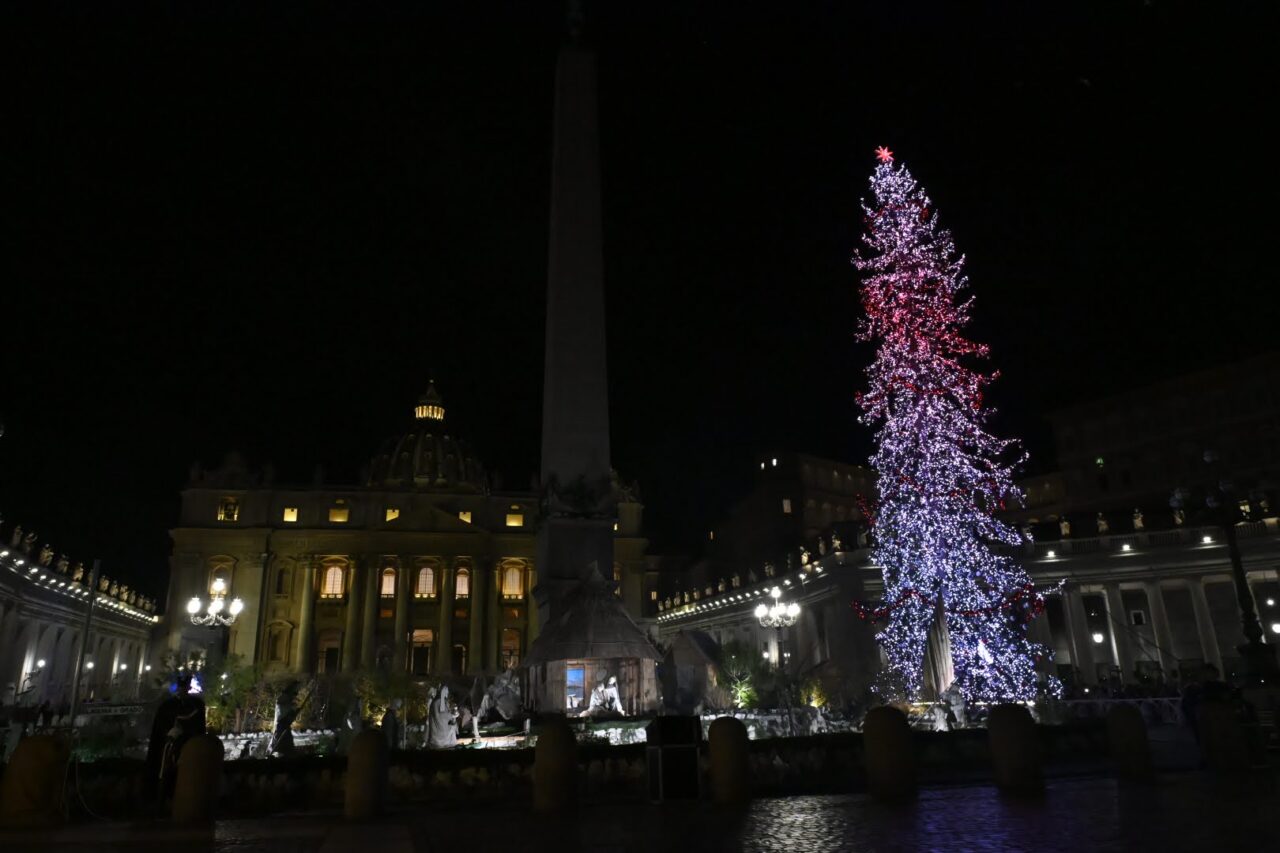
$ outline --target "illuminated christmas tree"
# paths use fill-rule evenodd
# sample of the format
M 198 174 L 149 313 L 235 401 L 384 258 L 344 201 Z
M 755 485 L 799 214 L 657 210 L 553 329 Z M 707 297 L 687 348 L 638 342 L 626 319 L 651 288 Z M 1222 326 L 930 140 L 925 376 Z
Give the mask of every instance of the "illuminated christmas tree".
M 862 274 L 861 299 L 866 314 L 859 336 L 879 346 L 868 372 L 869 389 L 858 397 L 864 423 L 878 425 L 872 464 L 877 474 L 878 502 L 873 515 L 874 559 L 883 569 L 885 627 L 877 636 L 889 662 L 882 689 L 917 699 L 923 688 L 925 653 L 931 631 L 948 639 L 956 687 L 970 700 L 1026 699 L 1036 695 L 1035 659 L 1049 651 L 1027 639 L 1027 625 L 1044 605 L 1012 553 L 1022 542 L 1019 532 L 993 514 L 1021 496 L 1011 477 L 1024 458 L 1017 442 L 994 437 L 986 428 L 990 410 L 983 405 L 983 390 L 999 373 L 982 374 L 968 364 L 987 356 L 987 347 L 964 338 L 972 300 L 961 296 L 967 283 L 949 231 L 940 227 L 932 203 L 904 165 L 895 165 L 891 151 L 881 147 L 871 185 L 874 199 L 864 207 L 868 227 L 863 249 L 853 261 Z

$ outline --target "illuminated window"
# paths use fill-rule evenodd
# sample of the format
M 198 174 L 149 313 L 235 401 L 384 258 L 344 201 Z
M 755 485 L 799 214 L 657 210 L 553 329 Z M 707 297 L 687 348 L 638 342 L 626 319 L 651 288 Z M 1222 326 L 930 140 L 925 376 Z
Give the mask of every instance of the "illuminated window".
M 385 511 L 385 521 L 390 522 L 400 517 L 400 510 L 395 507 L 387 507 Z
M 294 523 L 298 521 L 298 507 L 285 507 L 283 510 L 282 520 L 285 522 Z
M 396 589 L 396 573 L 394 569 L 390 568 L 385 568 L 382 573 L 381 578 L 381 597 L 394 597 Z
M 619 530 L 619 523 L 615 521 L 613 524 L 613 531 L 616 532 Z
M 349 519 L 349 507 L 346 506 L 344 501 L 340 501 L 335 505 L 330 508 L 328 514 L 328 520 L 332 523 L 346 523 Z
M 792 514 L 792 506 L 790 498 L 782 498 L 782 510 L 784 514 Z
M 458 570 L 455 583 L 455 593 L 457 598 L 469 598 L 470 579 L 469 570 L 464 568 Z
M 415 591 L 415 596 L 421 598 L 429 598 L 435 596 L 435 579 L 433 567 L 427 566 L 421 568 L 418 573 Z
M 471 511 L 459 511 L 458 518 L 462 521 L 469 524 L 472 523 L 472 515 Z
M 231 497 L 223 497 L 219 503 L 217 513 L 217 520 L 221 522 L 234 522 L 238 520 L 239 508 L 239 502 L 237 498 Z
M 524 516 L 520 513 L 506 513 L 506 527 L 522 527 L 524 523 Z
M 345 585 L 345 572 L 342 566 L 332 565 L 325 570 L 321 594 L 321 598 L 339 598 L 343 596 Z
M 502 594 L 504 598 L 514 599 L 523 598 L 523 576 L 522 567 L 514 563 L 504 568 L 502 574 Z
M 650 601 L 658 601 L 658 594 L 656 590 L 650 590 Z
M 620 564 L 615 563 L 613 569 L 614 594 L 621 597 L 622 568 Z

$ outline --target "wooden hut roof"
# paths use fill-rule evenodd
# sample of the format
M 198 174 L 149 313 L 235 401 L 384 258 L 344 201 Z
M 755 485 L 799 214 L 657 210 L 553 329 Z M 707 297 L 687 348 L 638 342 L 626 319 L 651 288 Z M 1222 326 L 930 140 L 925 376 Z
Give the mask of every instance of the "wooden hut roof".
M 647 659 L 657 661 L 662 657 L 626 611 L 622 603 L 596 568 L 579 585 L 569 592 L 561 615 L 544 626 L 532 645 L 524 662 L 524 666 L 535 666 L 554 661 L 589 659 Z

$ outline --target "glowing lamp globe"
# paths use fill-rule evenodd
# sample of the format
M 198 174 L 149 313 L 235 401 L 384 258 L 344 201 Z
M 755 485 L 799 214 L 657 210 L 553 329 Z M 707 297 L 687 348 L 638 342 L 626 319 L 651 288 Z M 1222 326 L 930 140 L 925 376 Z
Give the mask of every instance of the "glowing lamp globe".
M 768 607 L 762 603 L 755 608 L 754 614 L 757 619 L 762 619 L 768 614 Z
M 202 606 L 201 601 L 198 597 L 194 597 L 189 600 L 186 608 L 188 613 L 192 615 L 198 614 Z
M 214 595 L 220 595 L 224 593 L 226 589 L 225 581 L 221 578 L 214 579 L 211 590 Z
M 242 600 L 237 598 L 231 602 L 229 610 L 230 613 L 233 617 L 238 615 L 243 610 L 244 604 Z
M 208 612 L 215 615 L 221 612 L 224 606 L 224 599 L 220 598 L 213 598 L 210 602 L 208 608 Z

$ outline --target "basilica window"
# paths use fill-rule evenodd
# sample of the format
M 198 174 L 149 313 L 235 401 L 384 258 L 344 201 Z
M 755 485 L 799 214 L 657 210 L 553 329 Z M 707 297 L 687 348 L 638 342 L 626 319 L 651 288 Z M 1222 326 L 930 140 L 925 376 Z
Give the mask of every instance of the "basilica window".
M 458 570 L 455 583 L 455 594 L 458 599 L 469 598 L 470 590 L 470 574 L 468 569 L 463 568 Z
M 515 564 L 510 564 L 503 569 L 502 576 L 502 594 L 505 599 L 518 599 L 523 597 L 523 575 L 522 566 Z
M 394 598 L 396 590 L 396 573 L 394 569 L 390 568 L 385 568 L 381 574 L 380 591 L 381 596 L 385 598 Z
M 328 520 L 332 523 L 347 523 L 349 520 L 350 510 L 345 501 L 339 500 L 328 510 Z
M 420 569 L 417 576 L 417 580 L 415 588 L 415 596 L 418 598 L 431 598 L 435 597 L 435 574 L 433 568 L 429 566 L 425 566 Z
M 331 565 L 324 570 L 321 598 L 341 598 L 345 591 L 345 572 L 343 566 Z
M 792 504 L 790 498 L 782 498 L 782 512 L 785 514 L 792 514 Z
M 282 519 L 284 522 L 291 523 L 296 523 L 298 520 L 298 507 L 285 507 L 283 510 Z
M 400 509 L 397 507 L 386 507 L 384 521 L 389 522 L 399 518 L 400 514 Z
M 472 523 L 472 511 L 459 511 L 458 518 L 462 521 L 469 524 Z
M 524 524 L 524 517 L 522 513 L 507 513 L 505 524 L 508 527 L 522 527 Z
M 223 497 L 218 504 L 217 516 L 217 520 L 221 522 L 233 522 L 237 521 L 240 507 L 238 498 L 232 497 Z

